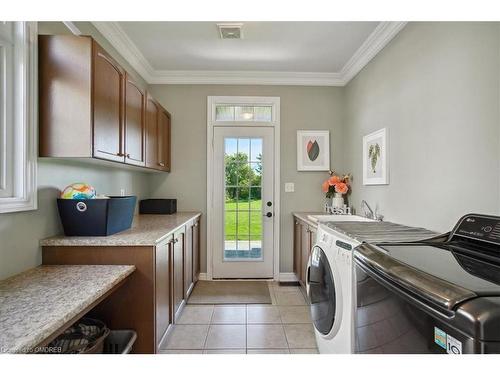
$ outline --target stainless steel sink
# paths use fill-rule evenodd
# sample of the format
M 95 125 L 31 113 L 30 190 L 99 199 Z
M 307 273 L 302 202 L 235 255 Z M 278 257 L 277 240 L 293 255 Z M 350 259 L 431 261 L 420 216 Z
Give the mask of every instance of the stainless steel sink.
M 326 214 L 324 215 L 308 215 L 309 220 L 313 221 L 314 222 L 375 222 L 375 220 L 356 215 L 331 215 Z

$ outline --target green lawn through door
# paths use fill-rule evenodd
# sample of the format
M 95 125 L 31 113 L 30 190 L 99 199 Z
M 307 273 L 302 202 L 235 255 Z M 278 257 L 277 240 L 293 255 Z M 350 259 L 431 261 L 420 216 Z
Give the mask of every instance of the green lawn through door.
M 225 240 L 248 240 L 250 235 L 250 240 L 260 240 L 262 233 L 262 211 L 261 200 L 241 201 L 238 203 L 234 200 L 229 200 L 225 202 Z M 256 211 L 248 211 L 248 209 Z

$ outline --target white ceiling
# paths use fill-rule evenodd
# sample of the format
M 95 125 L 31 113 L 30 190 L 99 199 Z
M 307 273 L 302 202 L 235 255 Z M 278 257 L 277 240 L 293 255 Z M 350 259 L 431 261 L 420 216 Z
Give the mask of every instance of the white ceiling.
M 405 26 L 405 22 L 244 22 L 242 27 L 243 39 L 220 39 L 216 22 L 93 22 L 96 27 L 148 83 L 201 84 L 266 84 L 343 86 L 352 78 Z
M 220 39 L 216 22 L 120 22 L 119 25 L 155 70 L 213 70 L 236 71 L 273 71 L 296 72 L 338 72 L 372 32 L 379 22 L 245 22 L 242 27 L 243 39 Z

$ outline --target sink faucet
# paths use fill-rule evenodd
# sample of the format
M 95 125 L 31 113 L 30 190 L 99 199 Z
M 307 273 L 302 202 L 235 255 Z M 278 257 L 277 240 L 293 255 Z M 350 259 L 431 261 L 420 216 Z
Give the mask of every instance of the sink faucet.
M 375 216 L 373 211 L 369 205 L 365 200 L 362 200 L 361 203 L 361 207 L 364 213 L 364 216 L 371 219 L 374 219 L 374 215 Z
M 366 217 L 375 220 L 381 221 L 383 220 L 383 216 L 378 214 L 377 212 L 378 210 L 378 206 L 375 212 L 374 212 L 369 205 L 365 200 L 362 200 L 361 203 L 361 207 L 363 210 L 365 218 Z

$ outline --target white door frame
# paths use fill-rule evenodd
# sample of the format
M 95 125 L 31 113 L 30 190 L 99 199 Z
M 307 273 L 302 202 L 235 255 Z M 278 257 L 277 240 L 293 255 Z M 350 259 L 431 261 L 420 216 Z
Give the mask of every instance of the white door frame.
M 274 127 L 274 221 L 273 230 L 274 234 L 273 245 L 273 272 L 274 280 L 279 280 L 280 244 L 280 133 L 280 97 L 238 96 L 208 96 L 207 99 L 207 259 L 207 279 L 212 281 L 213 273 L 213 238 L 212 233 L 213 229 L 214 211 L 213 205 L 214 183 L 213 179 L 214 169 L 213 157 L 214 131 L 214 126 L 269 126 Z M 259 122 L 231 121 L 217 122 L 215 119 L 215 107 L 219 104 L 223 104 L 236 105 L 240 104 L 255 105 L 272 105 L 272 122 Z

